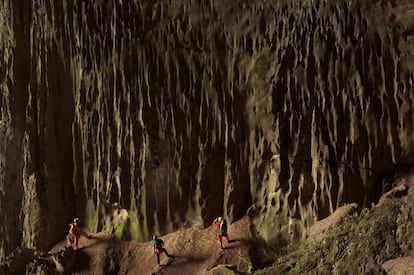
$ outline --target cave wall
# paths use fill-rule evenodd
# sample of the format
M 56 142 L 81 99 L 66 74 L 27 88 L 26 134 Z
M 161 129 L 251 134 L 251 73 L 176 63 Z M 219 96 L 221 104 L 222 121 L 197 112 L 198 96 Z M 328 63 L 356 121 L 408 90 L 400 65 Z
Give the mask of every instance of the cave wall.
M 368 206 L 381 192 L 383 175 L 400 165 L 409 165 L 414 162 L 412 68 L 412 44 L 414 23 L 409 4 L 403 1 L 260 1 L 253 3 L 226 0 L 206 1 L 80 1 L 19 1 L 1 0 L 0 5 L 0 84 L 1 90 L 0 211 L 0 260 L 18 245 L 44 249 L 65 235 L 67 223 L 76 215 L 93 231 L 104 229 L 111 204 L 117 203 L 128 211 L 128 219 L 120 230 L 124 237 L 143 240 L 153 233 L 165 233 L 182 226 L 207 226 L 215 216 L 223 214 L 231 221 L 248 213 L 265 239 L 272 243 L 285 244 L 304 236 L 307 227 L 349 201 Z

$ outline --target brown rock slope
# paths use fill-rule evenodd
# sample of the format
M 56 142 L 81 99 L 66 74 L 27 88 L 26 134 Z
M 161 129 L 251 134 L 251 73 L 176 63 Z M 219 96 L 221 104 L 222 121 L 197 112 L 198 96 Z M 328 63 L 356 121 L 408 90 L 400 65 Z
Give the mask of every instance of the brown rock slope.
M 165 248 L 174 256 L 172 260 L 168 260 L 165 254 L 161 254 L 161 267 L 157 266 L 155 257 L 150 242 L 120 241 L 110 234 L 101 232 L 94 234 L 94 238 L 90 240 L 81 238 L 80 248 L 75 254 L 76 260 L 70 274 L 167 274 L 171 275 L 196 274 L 203 272 L 207 272 L 212 269 L 226 268 L 230 270 L 236 270 L 243 273 L 249 273 L 259 268 L 272 263 L 275 258 L 275 252 L 256 237 L 246 217 L 229 226 L 229 235 L 233 240 L 230 244 L 226 245 L 224 250 L 220 249 L 215 238 L 215 232 L 213 227 L 201 230 L 192 228 L 180 230 L 161 237 L 165 243 Z M 54 253 L 63 248 L 64 244 L 62 241 L 49 252 Z

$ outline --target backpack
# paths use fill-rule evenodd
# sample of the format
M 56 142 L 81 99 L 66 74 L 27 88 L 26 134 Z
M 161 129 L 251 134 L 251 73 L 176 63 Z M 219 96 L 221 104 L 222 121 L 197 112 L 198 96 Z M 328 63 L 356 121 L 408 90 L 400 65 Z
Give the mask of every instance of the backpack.
M 227 225 L 226 220 L 223 219 L 220 225 L 220 233 L 222 236 L 227 234 Z
M 163 241 L 160 239 L 156 239 L 154 245 L 155 243 L 154 247 L 158 249 L 161 249 L 163 245 Z

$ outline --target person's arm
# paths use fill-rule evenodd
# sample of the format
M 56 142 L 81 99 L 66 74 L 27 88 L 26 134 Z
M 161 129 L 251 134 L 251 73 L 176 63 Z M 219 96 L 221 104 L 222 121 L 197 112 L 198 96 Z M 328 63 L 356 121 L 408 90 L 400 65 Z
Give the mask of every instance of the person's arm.
M 73 230 L 73 223 L 70 223 L 69 226 L 69 233 L 72 235 L 74 235 Z
M 216 233 L 216 237 L 219 237 L 220 233 L 219 234 L 220 229 L 220 225 L 217 218 L 213 221 L 213 225 L 212 223 L 213 226 L 216 230 L 215 229 Z

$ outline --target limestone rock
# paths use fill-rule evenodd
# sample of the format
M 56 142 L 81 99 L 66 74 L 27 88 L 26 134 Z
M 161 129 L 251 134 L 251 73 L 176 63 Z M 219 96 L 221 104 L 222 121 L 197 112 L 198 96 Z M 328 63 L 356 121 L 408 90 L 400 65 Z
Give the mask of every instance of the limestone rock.
M 67 274 L 71 269 L 74 264 L 75 260 L 75 252 L 72 247 L 67 247 L 57 252 L 52 255 L 52 261 L 54 262 L 56 270 L 59 274 Z
M 385 262 L 382 266 L 386 271 L 388 275 L 396 275 L 413 274 L 414 272 L 414 258 L 412 257 L 402 257 L 400 258 L 392 259 Z
M 206 227 L 217 215 L 224 215 L 230 222 L 243 216 L 250 207 L 257 214 L 252 220 L 267 242 L 282 246 L 304 238 L 308 227 L 348 203 L 369 205 L 381 197 L 381 177 L 400 166 L 414 164 L 413 21 L 413 5 L 410 1 L 340 0 L 284 1 L 184 1 L 84 1 L 80 0 L 42 1 L 6 0 L 0 2 L 0 209 L 0 262 L 18 246 L 46 250 L 66 233 L 68 223 L 77 215 L 91 231 L 103 230 L 113 217 L 105 205 L 116 203 L 129 214 L 119 216 L 119 231 L 126 239 L 147 240 L 153 232 L 164 233 L 186 226 Z
M 351 214 L 357 210 L 358 206 L 358 205 L 354 203 L 352 204 L 348 204 L 336 209 L 334 213 L 326 218 L 323 219 L 317 222 L 310 227 L 307 232 L 307 236 L 309 240 L 320 240 L 325 232 L 333 228 L 339 223 L 347 216 Z
M 232 275 L 243 274 L 238 272 L 237 273 L 237 268 L 233 266 L 227 265 L 219 265 L 207 271 L 198 273 L 198 275 Z

